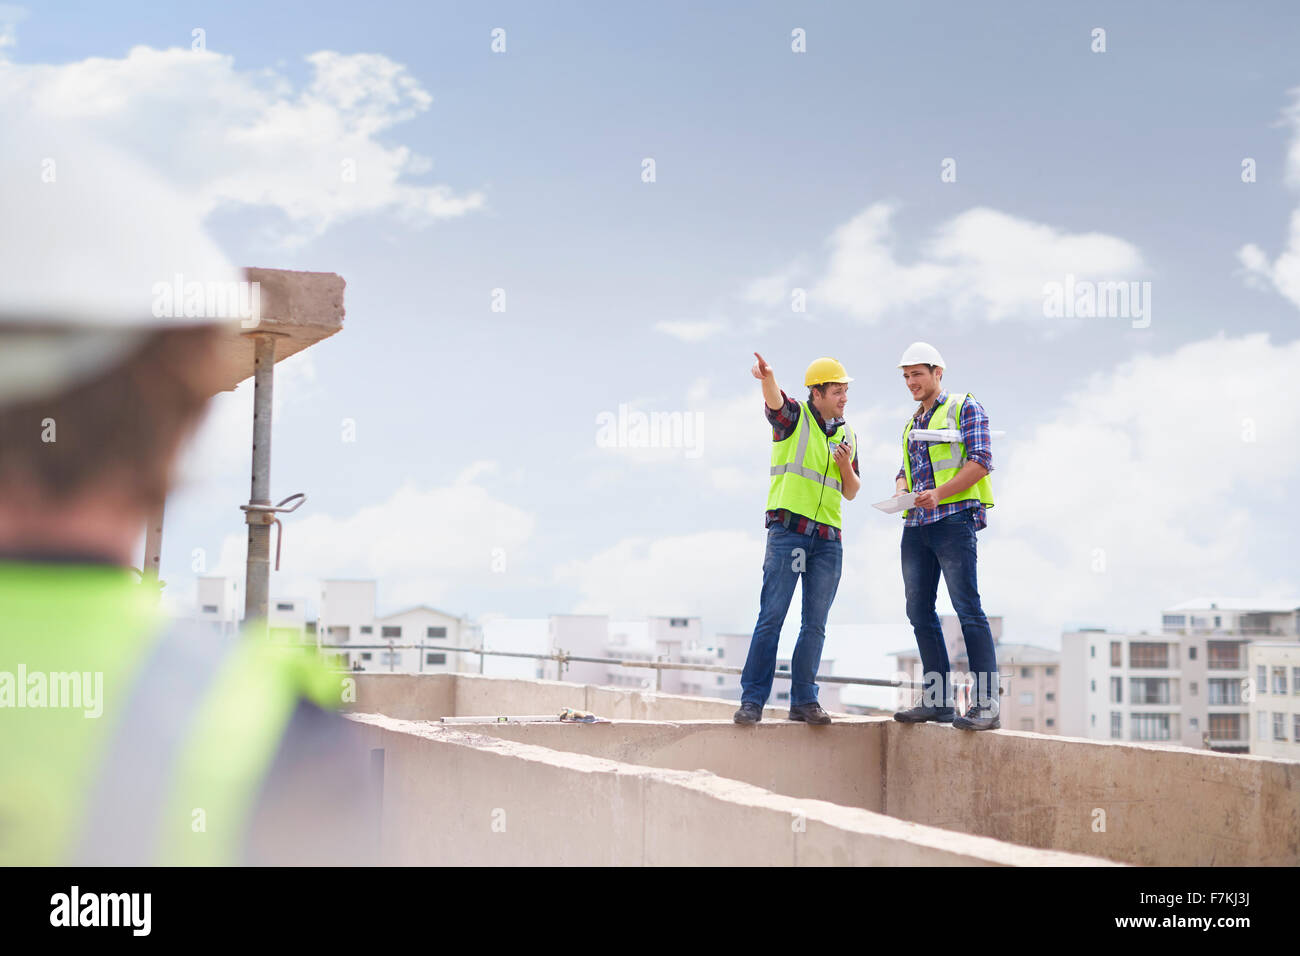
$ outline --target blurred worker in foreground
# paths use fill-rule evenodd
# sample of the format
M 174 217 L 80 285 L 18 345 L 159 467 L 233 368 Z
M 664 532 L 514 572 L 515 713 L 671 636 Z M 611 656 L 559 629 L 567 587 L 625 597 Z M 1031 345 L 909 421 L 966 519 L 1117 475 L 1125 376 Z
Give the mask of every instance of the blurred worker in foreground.
M 214 343 L 239 322 L 227 316 L 185 316 L 185 302 L 160 309 L 156 289 L 177 277 L 204 283 L 243 280 L 200 229 L 190 198 L 170 192 L 144 169 L 113 150 L 36 125 L 22 131 L 8 123 L 0 138 L 0 395 L 0 864 L 300 864 L 373 862 L 377 811 L 364 750 L 352 724 L 329 710 L 340 702 L 340 681 L 311 656 L 274 650 L 263 637 L 219 637 L 167 622 L 158 611 L 158 591 L 130 568 L 145 522 L 165 500 L 179 452 L 214 393 Z
M 774 679 L 779 638 L 796 584 L 802 575 L 802 623 L 792 656 L 789 720 L 828 725 L 832 721 L 818 702 L 815 680 L 820 663 L 828 614 L 838 588 L 842 565 L 841 500 L 853 500 L 860 488 L 855 435 L 843 419 L 850 379 L 840 361 L 823 357 L 811 363 L 804 374 L 809 393 L 806 403 L 787 397 L 777 384 L 773 370 L 758 353 L 751 374 L 761 382 L 767 419 L 772 426 L 771 482 L 766 508 L 767 539 L 759 613 L 741 679 L 741 706 L 732 719 L 740 725 L 759 722 Z
M 910 344 L 898 363 L 905 385 L 919 405 L 902 432 L 903 464 L 896 476 L 896 496 L 916 492 L 915 506 L 905 511 L 901 555 L 907 615 L 913 627 L 924 671 L 924 688 L 916 705 L 893 714 L 898 722 L 950 722 L 957 728 L 979 731 L 1000 728 L 1000 701 L 996 650 L 978 592 L 976 533 L 986 526 L 987 508 L 994 506 L 989 476 L 992 469 L 989 417 L 972 394 L 946 391 L 942 382 L 945 363 L 937 349 L 925 342 Z M 957 716 L 947 647 L 935 606 L 941 573 L 960 623 L 974 682 L 967 712 Z M 908 441 L 912 430 L 956 430 L 961 435 L 957 441 Z

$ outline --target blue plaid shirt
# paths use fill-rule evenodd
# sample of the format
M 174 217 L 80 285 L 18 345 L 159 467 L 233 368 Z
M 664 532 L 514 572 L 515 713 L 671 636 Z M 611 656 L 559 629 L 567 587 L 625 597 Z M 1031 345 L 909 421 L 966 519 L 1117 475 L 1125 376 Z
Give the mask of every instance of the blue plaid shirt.
M 967 460 L 976 461 L 991 473 L 991 445 L 988 416 L 975 397 L 967 397 L 961 408 L 959 422 Z M 967 508 L 975 508 L 974 520 L 975 528 L 980 531 L 987 526 L 986 506 L 978 500 L 968 499 L 939 506 L 933 509 L 910 508 L 905 519 L 905 527 L 915 527 L 936 522 Z M 929 442 L 908 442 L 904 452 L 910 456 L 913 481 L 912 490 L 917 492 L 935 488 L 932 464 L 928 453 Z M 948 400 L 949 393 L 943 389 L 927 413 L 918 408 L 913 419 L 915 428 L 927 428 L 935 410 Z M 895 479 L 906 478 L 905 468 L 901 467 Z

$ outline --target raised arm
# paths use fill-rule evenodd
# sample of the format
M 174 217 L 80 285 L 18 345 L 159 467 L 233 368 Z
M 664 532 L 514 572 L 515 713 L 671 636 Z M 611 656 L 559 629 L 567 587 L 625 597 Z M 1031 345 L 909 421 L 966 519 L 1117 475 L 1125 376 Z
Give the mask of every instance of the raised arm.
M 783 405 L 781 391 L 776 382 L 774 371 L 765 361 L 759 353 L 754 353 L 757 360 L 750 373 L 761 382 L 763 395 L 767 407 L 773 410 L 779 410 Z

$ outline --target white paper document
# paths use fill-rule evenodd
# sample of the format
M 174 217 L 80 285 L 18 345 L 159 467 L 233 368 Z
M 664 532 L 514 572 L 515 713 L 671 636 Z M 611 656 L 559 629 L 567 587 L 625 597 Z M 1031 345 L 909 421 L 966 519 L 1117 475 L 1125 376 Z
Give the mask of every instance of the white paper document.
M 883 512 L 892 514 L 913 507 L 917 496 L 916 493 L 909 493 L 899 496 L 890 498 L 872 505 Z

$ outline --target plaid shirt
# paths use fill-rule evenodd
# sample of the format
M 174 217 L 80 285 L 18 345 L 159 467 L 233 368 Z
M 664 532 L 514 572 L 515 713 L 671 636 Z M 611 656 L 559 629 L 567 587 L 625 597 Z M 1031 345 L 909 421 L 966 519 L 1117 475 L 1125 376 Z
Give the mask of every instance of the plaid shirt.
M 841 528 L 815 522 L 805 516 L 782 509 L 766 511 L 765 528 L 775 523 L 782 523 L 790 530 L 798 533 L 807 534 L 834 541 L 842 540 Z M 773 410 L 764 402 L 765 414 L 773 430 L 773 442 L 783 441 L 792 435 L 799 421 L 801 403 L 789 397 L 781 390 L 783 403 L 781 408 Z M 839 426 L 829 427 L 811 403 L 807 403 L 813 419 L 826 435 L 833 435 Z M 852 466 L 855 473 L 860 475 L 857 449 L 855 446 Z
M 978 463 L 991 473 L 991 446 L 988 417 L 982 406 L 972 397 L 967 397 L 960 411 L 960 426 L 967 459 Z M 987 527 L 986 506 L 978 500 L 966 499 L 929 509 L 909 508 L 904 527 L 915 527 L 936 522 L 967 508 L 975 508 L 974 522 L 977 531 Z M 932 464 L 928 452 L 929 442 L 910 442 L 904 452 L 910 456 L 913 479 L 913 491 L 921 491 L 935 488 Z M 945 389 L 939 395 L 929 411 L 923 413 L 919 407 L 913 418 L 915 428 L 923 429 L 927 427 L 936 409 L 948 400 L 949 394 Z M 905 469 L 901 467 L 895 479 L 906 478 Z

